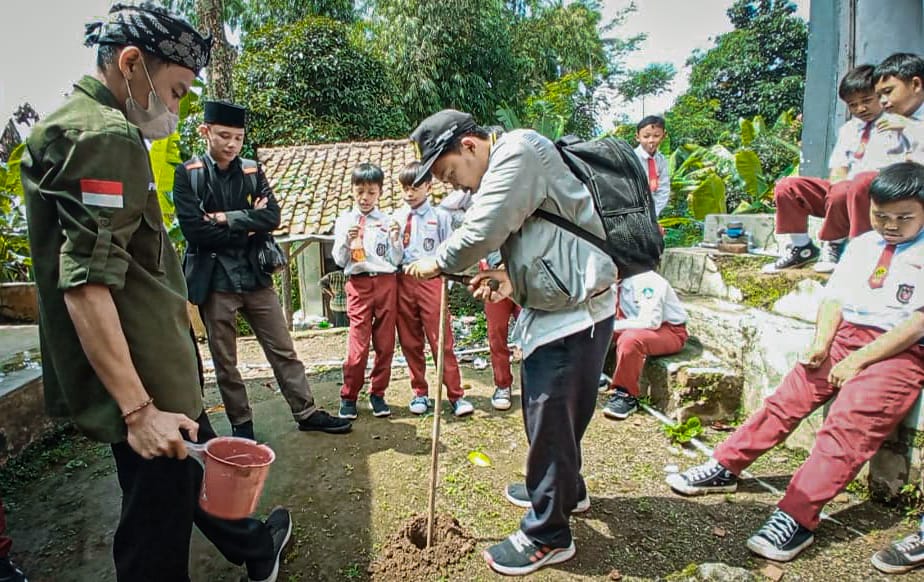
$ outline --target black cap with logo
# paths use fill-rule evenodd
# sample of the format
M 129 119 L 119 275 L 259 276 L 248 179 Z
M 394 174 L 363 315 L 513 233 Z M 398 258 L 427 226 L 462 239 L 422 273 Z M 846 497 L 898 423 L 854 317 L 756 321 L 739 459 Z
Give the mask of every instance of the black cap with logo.
M 429 173 L 434 162 L 444 153 L 446 148 L 454 139 L 467 133 L 478 126 L 470 114 L 450 109 L 446 109 L 430 116 L 420 123 L 410 136 L 410 140 L 415 148 L 417 157 L 421 164 L 414 182 L 414 187 L 423 182 Z

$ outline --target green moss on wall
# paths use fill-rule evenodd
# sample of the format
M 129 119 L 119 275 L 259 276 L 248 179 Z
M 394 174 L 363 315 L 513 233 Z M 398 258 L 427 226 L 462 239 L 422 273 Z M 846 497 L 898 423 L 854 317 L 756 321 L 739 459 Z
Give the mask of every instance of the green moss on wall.
M 723 255 L 714 255 L 713 259 L 717 266 L 726 286 L 737 288 L 742 294 L 742 303 L 749 306 L 769 310 L 777 300 L 792 291 L 801 280 L 812 279 L 822 282 L 827 281 L 827 275 L 817 273 L 809 269 L 805 269 L 769 274 L 761 272 L 761 267 L 773 260 L 767 257 Z

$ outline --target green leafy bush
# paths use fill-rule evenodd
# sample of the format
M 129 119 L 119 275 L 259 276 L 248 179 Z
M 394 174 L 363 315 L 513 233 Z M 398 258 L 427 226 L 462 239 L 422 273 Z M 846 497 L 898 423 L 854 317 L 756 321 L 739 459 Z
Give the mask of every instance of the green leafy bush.
M 25 146 L 20 143 L 11 153 L 7 163 L 0 163 L 0 282 L 10 282 L 27 281 L 31 279 L 31 254 L 28 241 L 27 228 L 22 187 L 20 179 L 20 162 Z
M 398 92 L 383 64 L 366 49 L 352 39 L 349 28 L 343 24 L 324 17 L 310 17 L 286 26 L 266 26 L 245 37 L 243 51 L 235 69 L 235 92 L 239 101 L 249 108 L 249 140 L 256 145 L 293 145 L 405 136 L 409 124 L 397 102 Z

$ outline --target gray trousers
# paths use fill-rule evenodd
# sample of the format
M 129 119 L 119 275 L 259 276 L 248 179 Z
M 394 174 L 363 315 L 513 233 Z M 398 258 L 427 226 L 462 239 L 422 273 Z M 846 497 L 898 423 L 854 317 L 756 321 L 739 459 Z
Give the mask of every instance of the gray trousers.
M 597 387 L 605 356 L 613 331 L 613 318 L 608 318 L 592 327 L 540 347 L 524 360 L 521 367 L 522 394 L 524 422 L 529 443 L 525 483 L 533 505 L 521 521 L 521 530 L 531 539 L 554 548 L 567 547 L 573 542 L 569 521 L 571 512 L 586 494 L 586 486 L 580 473 L 582 464 L 581 439 L 594 414 L 598 395 Z
M 306 419 L 317 410 L 303 364 L 298 358 L 278 297 L 271 286 L 254 292 L 240 293 L 213 292 L 199 310 L 207 331 L 208 341 L 216 372 L 216 378 L 228 418 L 234 426 L 253 420 L 253 416 L 243 380 L 237 368 L 237 338 L 236 315 L 239 310 L 252 329 L 263 350 L 282 393 L 289 405 L 296 421 Z

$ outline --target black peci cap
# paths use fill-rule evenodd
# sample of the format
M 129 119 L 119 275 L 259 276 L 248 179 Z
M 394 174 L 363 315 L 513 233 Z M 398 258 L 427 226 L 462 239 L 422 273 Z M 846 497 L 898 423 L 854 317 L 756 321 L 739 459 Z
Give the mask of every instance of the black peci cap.
M 212 123 L 229 127 L 244 128 L 246 121 L 246 108 L 226 101 L 205 101 L 203 105 L 204 111 L 204 119 L 205 123 Z

